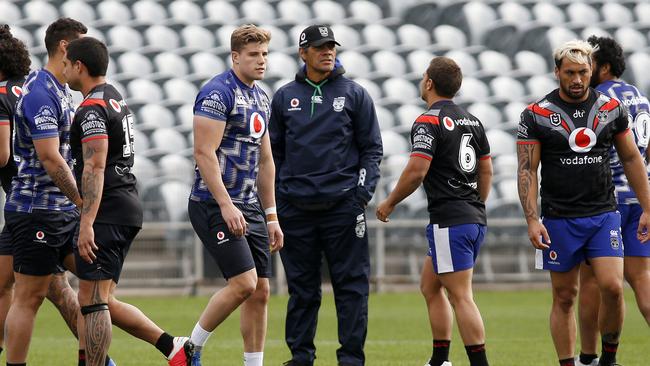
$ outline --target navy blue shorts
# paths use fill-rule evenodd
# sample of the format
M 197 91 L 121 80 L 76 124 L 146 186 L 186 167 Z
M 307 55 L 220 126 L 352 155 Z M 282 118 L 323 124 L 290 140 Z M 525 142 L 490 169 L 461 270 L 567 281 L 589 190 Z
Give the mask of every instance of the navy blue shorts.
M 426 229 L 426 233 L 429 245 L 429 250 L 428 254 L 432 259 L 435 273 L 439 274 L 462 271 L 473 268 L 485 236 L 487 230 L 485 225 L 475 224 L 464 224 L 441 228 L 436 224 L 429 224 Z
M 5 256 L 9 256 L 13 255 L 13 248 L 11 239 L 11 235 L 7 226 L 6 221 L 3 227 L 2 231 L 0 233 L 0 255 Z
M 95 223 L 93 226 L 95 237 L 95 242 L 99 249 L 95 254 L 97 258 L 90 264 L 80 257 L 77 245 L 78 233 L 76 230 L 74 242 L 75 263 L 78 278 L 89 281 L 108 280 L 118 283 L 126 256 L 135 237 L 140 230 L 138 227 L 109 224 Z
M 33 210 L 33 213 L 5 211 L 5 219 L 10 234 L 13 247 L 13 255 L 14 271 L 25 275 L 42 276 L 64 272 L 63 259 L 72 253 L 72 244 L 75 231 L 78 224 L 78 214 L 77 210 L 60 211 Z
M 637 237 L 637 231 L 640 217 L 643 211 L 641 206 L 638 204 L 619 204 L 618 208 L 621 215 L 621 232 L 624 245 L 624 256 L 650 257 L 650 243 L 641 243 Z
M 242 213 L 248 225 L 247 231 L 243 237 L 237 237 L 231 234 L 221 214 L 218 204 L 214 201 L 199 201 L 189 200 L 188 208 L 190 220 L 195 231 L 208 251 L 217 263 L 225 278 L 228 279 L 254 268 L 260 278 L 271 278 L 271 267 L 270 244 L 264 215 L 259 204 L 234 204 Z
M 621 235 L 621 216 L 618 212 L 608 212 L 589 217 L 573 218 L 543 218 L 542 222 L 548 232 L 551 242 L 549 249 L 543 250 L 536 250 L 536 268 L 560 272 L 567 272 L 586 259 L 601 257 L 623 257 L 623 243 Z

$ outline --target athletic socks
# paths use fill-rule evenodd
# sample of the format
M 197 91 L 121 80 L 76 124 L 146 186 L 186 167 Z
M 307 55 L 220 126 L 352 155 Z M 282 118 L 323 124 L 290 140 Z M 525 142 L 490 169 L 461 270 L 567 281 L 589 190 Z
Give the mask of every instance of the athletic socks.
M 3 349 L 4 348 L 0 347 L 0 355 L 2 353 Z
M 244 352 L 244 366 L 263 366 L 263 352 L 251 352 L 253 353 Z
M 429 362 L 429 366 L 440 366 L 446 361 L 448 361 L 450 346 L 450 340 L 437 340 L 433 339 L 433 349 L 431 358 Z
M 562 366 L 575 366 L 575 359 L 573 358 L 567 358 L 569 359 L 565 359 L 559 360 L 559 365 Z
M 212 332 L 209 332 L 202 328 L 198 322 L 197 322 L 191 334 L 190 340 L 195 346 L 198 351 L 200 351 L 206 343 Z
M 86 365 L 86 361 L 85 350 L 81 349 L 79 349 L 78 354 L 78 366 L 84 366 Z
M 485 344 L 481 344 L 477 345 L 473 345 L 465 346 L 466 352 L 468 356 L 471 366 L 489 366 L 487 359 L 485 348 Z
M 24 363 L 6 363 L 6 366 L 25 366 L 28 364 Z
M 585 365 L 590 365 L 594 359 L 598 358 L 597 354 L 586 354 L 581 352 L 579 356 L 580 362 Z
M 155 347 L 167 358 L 173 350 L 174 346 L 173 341 L 174 340 L 173 336 L 169 335 L 168 333 L 164 332 L 159 338 L 156 342 Z
M 616 361 L 616 356 L 618 345 L 618 343 L 610 343 L 602 340 L 602 355 L 598 364 L 606 366 L 613 365 Z

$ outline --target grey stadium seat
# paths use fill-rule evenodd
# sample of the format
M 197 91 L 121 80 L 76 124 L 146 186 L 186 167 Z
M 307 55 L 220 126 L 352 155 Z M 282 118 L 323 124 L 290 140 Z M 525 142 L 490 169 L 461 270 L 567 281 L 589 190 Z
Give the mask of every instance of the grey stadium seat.
M 376 23 L 381 21 L 384 17 L 381 8 L 376 4 L 372 2 L 365 0 L 353 0 L 348 6 L 350 13 L 351 18 L 356 21 L 367 24 Z
M 284 53 L 278 52 L 272 52 L 268 55 L 267 62 L 267 71 L 266 73 L 267 77 L 292 78 L 298 70 L 298 65 L 295 59 L 288 55 Z
M 486 130 L 494 128 L 499 128 L 502 122 L 502 116 L 498 109 L 492 105 L 484 102 L 478 102 L 470 105 L 467 109 L 468 112 L 476 117 L 481 121 L 483 125 Z
M 425 71 L 428 67 L 431 61 L 435 56 L 434 54 L 428 51 L 420 50 L 414 50 L 407 55 L 406 58 L 410 71 L 415 77 L 422 76 Z M 467 70 L 462 70 L 464 74 Z
M 194 51 L 207 50 L 215 47 L 215 38 L 213 33 L 207 29 L 201 26 L 197 25 L 189 25 L 180 30 L 180 36 L 185 50 L 190 51 Z
M 172 49 L 177 49 L 180 45 L 180 41 L 178 33 L 170 28 L 162 25 L 152 25 L 146 29 L 144 33 L 148 51 L 162 51 Z
M 615 2 L 605 2 L 601 7 L 600 11 L 602 18 L 606 24 L 614 24 L 618 26 L 624 26 L 630 24 L 634 22 L 634 17 L 631 10 L 627 7 L 622 4 Z
M 128 26 L 122 25 L 117 25 L 109 29 L 107 33 L 109 51 L 130 51 L 143 47 L 143 42 L 141 33 Z
M 526 81 L 526 86 L 530 95 L 530 100 L 531 102 L 539 99 L 543 97 L 551 91 L 558 87 L 558 82 L 549 76 L 543 75 L 537 75 L 530 78 Z
M 172 112 L 168 109 L 156 103 L 158 101 L 151 101 L 152 103 L 143 106 L 139 108 L 136 128 L 143 131 L 150 130 L 154 130 L 158 128 L 169 128 L 174 126 L 175 122 L 175 118 Z
M 362 54 L 355 51 L 345 51 L 337 55 L 338 59 L 344 67 L 348 75 L 352 77 L 365 77 L 369 75 L 371 70 L 371 66 L 370 62 L 367 57 Z
M 193 103 L 198 93 L 198 90 L 196 86 L 190 82 L 184 79 L 180 78 L 174 78 L 167 81 L 163 84 L 163 89 L 167 97 L 165 101 L 170 104 L 176 104 Z
M 411 102 L 415 100 L 419 100 L 420 94 L 418 89 L 415 85 L 408 81 L 402 78 L 391 78 L 383 81 L 382 87 L 385 97 L 392 100 L 398 101 L 401 103 L 407 103 Z
M 54 21 L 59 18 L 59 14 L 56 8 L 50 3 L 46 1 L 38 0 L 32 0 L 25 3 L 23 7 L 23 13 L 25 20 L 41 25 L 48 25 Z
M 267 22 L 271 19 L 276 19 L 275 10 L 272 5 L 265 1 L 257 0 L 245 0 L 240 6 L 241 16 L 245 19 L 241 20 L 245 22 L 250 22 L 259 24 L 262 23 Z
M 490 95 L 487 85 L 480 80 L 473 77 L 464 77 L 459 91 L 456 97 L 461 101 L 469 101 L 473 102 L 486 100 Z
M 403 76 L 406 72 L 406 65 L 403 58 L 399 55 L 393 52 L 385 50 L 381 50 L 373 54 L 371 58 L 373 63 L 375 67 L 375 72 L 378 74 L 387 76 L 392 77 L 398 77 Z
M 635 6 L 634 8 L 634 12 L 637 22 L 644 25 L 650 25 L 650 3 L 646 2 L 638 2 Z
M 439 24 L 440 10 L 440 6 L 435 2 L 426 2 L 422 3 L 418 1 L 412 1 L 411 5 L 401 5 L 407 2 L 403 0 L 393 0 L 392 4 L 399 3 L 400 7 L 404 6 L 402 17 L 405 23 L 410 24 L 414 24 L 428 30 L 432 29 Z
M 272 25 L 264 24 L 259 27 L 271 32 L 271 40 L 269 46 L 269 51 L 274 52 L 286 50 L 290 45 L 288 37 L 284 30 Z
M 574 2 L 569 4 L 566 10 L 568 17 L 569 22 L 568 26 L 587 26 L 600 23 L 600 16 L 598 10 L 586 3 L 580 2 Z
M 409 144 L 405 138 L 396 132 L 388 130 L 389 131 L 381 131 L 381 137 L 382 137 L 384 157 L 387 157 L 392 155 L 407 154 L 409 151 Z
M 12 24 L 16 22 L 16 20 L 24 18 L 23 17 L 19 7 L 14 3 L 10 1 L 6 0 L 0 0 L 0 9 L 3 9 L 0 13 L 0 24 Z M 14 26 L 11 26 L 12 30 L 13 30 Z
M 189 67 L 187 63 L 183 58 L 176 54 L 171 52 L 162 52 L 154 57 L 153 62 L 155 66 L 157 73 L 156 75 L 166 77 L 182 76 L 189 73 Z
M 190 63 L 192 71 L 192 75 L 198 77 L 204 78 L 208 78 L 220 73 L 226 70 L 226 66 L 222 59 L 211 53 L 205 52 L 198 52 L 190 57 Z
M 479 65 L 477 61 L 473 56 L 466 52 L 461 50 L 452 50 L 443 55 L 455 61 L 459 66 L 464 76 L 469 76 L 475 74 L 479 69 Z
M 236 7 L 231 2 L 223 0 L 211 0 L 204 4 L 204 9 L 208 22 L 216 23 L 221 24 L 236 24 L 240 18 L 239 13 Z
M 486 135 L 488 139 L 491 149 L 491 156 L 496 157 L 506 154 L 515 154 L 516 142 L 514 136 L 510 134 L 499 129 L 491 129 L 486 131 Z
M 512 1 L 507 1 L 500 4 L 497 8 L 499 15 L 500 19 L 517 24 L 528 22 L 532 21 L 532 15 L 529 9 L 523 5 L 519 3 Z
M 617 29 L 614 33 L 614 37 L 619 43 L 624 51 L 632 51 L 636 49 L 641 49 L 647 47 L 647 41 L 645 36 L 640 32 L 636 29 L 629 27 L 624 26 Z
M 413 24 L 403 24 L 398 28 L 396 32 L 398 37 L 400 46 L 415 49 L 419 49 L 428 47 L 431 43 L 431 37 L 429 33 L 423 28 Z
M 347 18 L 345 9 L 340 3 L 330 0 L 315 0 L 312 5 L 312 11 L 316 20 L 327 24 L 333 24 L 339 22 L 344 19 Z
M 505 76 L 498 76 L 490 81 L 489 84 L 492 91 L 492 95 L 496 98 L 500 100 L 511 101 L 519 101 L 525 98 L 526 92 L 524 87 L 518 80 L 511 77 Z
M 369 94 L 375 103 L 381 99 L 382 97 L 382 92 L 380 87 L 374 82 L 368 79 L 362 78 L 355 78 L 354 81 L 363 87 Z
M 479 54 L 477 58 L 480 66 L 480 70 L 479 70 L 482 74 L 493 75 L 501 75 L 509 73 L 512 69 L 512 65 L 509 57 L 502 53 L 492 50 L 485 50 Z
M 309 7 L 303 1 L 295 0 L 281 0 L 277 5 L 278 16 L 278 20 L 281 21 L 294 24 L 298 24 L 310 20 L 313 16 Z M 335 33 L 338 40 L 338 35 L 335 31 Z
M 385 108 L 380 106 L 375 107 L 377 117 L 379 124 L 381 130 L 387 130 L 392 129 L 395 125 L 393 114 L 389 110 Z
M 172 20 L 179 23 L 184 24 L 197 24 L 204 19 L 203 12 L 199 5 L 192 1 L 186 0 L 176 0 L 168 5 L 169 14 Z
M 433 29 L 432 33 L 435 41 L 435 45 L 444 49 L 448 49 L 449 50 L 454 49 L 465 48 L 467 45 L 467 38 L 465 34 L 459 29 L 453 26 L 449 25 L 439 25 Z
M 175 181 L 169 181 L 161 184 L 159 190 L 161 196 L 163 200 L 165 209 L 168 215 L 169 221 L 176 222 L 187 221 L 187 197 L 190 195 L 191 185 Z
M 515 126 L 519 124 L 521 113 L 527 108 L 527 104 L 523 102 L 509 102 L 503 109 L 503 113 L 505 117 L 506 124 L 513 126 Z
M 148 75 L 153 72 L 153 66 L 150 59 L 137 52 L 125 52 L 117 58 L 117 63 L 119 67 L 119 74 L 115 76 L 117 79 L 130 78 L 134 78 Z
M 181 131 L 191 131 L 193 127 L 193 113 L 194 105 L 189 103 L 181 106 L 177 109 L 176 114 L 176 119 L 177 123 L 176 124 L 177 128 Z
M 353 28 L 347 25 L 343 24 L 333 24 L 331 27 L 337 41 L 341 44 L 340 49 L 345 50 L 353 49 L 359 47 L 361 44 L 361 37 L 359 33 Z M 293 44 L 296 44 L 297 38 L 296 36 L 294 41 L 292 37 Z
M 136 176 L 139 190 L 141 194 L 154 180 L 158 175 L 158 170 L 155 163 L 154 163 L 149 159 L 138 153 L 136 153 L 134 160 L 134 164 L 132 169 L 132 173 Z M 138 152 L 142 151 L 136 147 L 136 151 Z M 136 138 L 136 146 L 138 143 Z
M 166 22 L 168 17 L 165 8 L 159 3 L 155 1 L 149 0 L 137 0 L 132 6 L 132 10 L 135 20 L 140 24 L 162 24 Z
M 158 161 L 160 176 L 167 180 L 171 180 L 183 183 L 190 186 L 194 180 L 194 164 L 187 158 L 179 154 L 172 153 L 164 156 Z
M 92 6 L 85 2 L 80 0 L 70 0 L 63 3 L 60 8 L 61 14 L 63 16 L 72 18 L 81 22 L 84 24 L 88 25 L 95 21 L 96 17 L 95 11 Z
M 398 123 L 398 132 L 410 132 L 412 126 L 416 119 L 426 111 L 422 106 L 411 104 L 403 104 L 395 112 Z
M 141 79 L 135 79 L 129 82 L 127 86 L 127 102 L 131 104 L 138 103 L 144 104 L 150 102 L 157 102 L 163 100 L 163 92 L 159 86 L 150 80 L 139 78 Z
M 497 20 L 497 15 L 493 8 L 483 2 L 475 1 L 471 1 L 463 6 L 463 11 L 468 23 L 472 41 L 471 44 L 479 44 L 482 39 L 484 34 L 491 23 Z
M 167 154 L 178 153 L 182 153 L 187 147 L 187 142 L 181 133 L 171 128 L 159 128 L 154 130 L 150 137 L 151 147 L 150 151 L 153 149 Z
M 97 4 L 97 14 L 99 19 L 97 23 L 104 24 L 119 24 L 128 23 L 132 18 L 130 10 L 125 4 L 119 1 L 113 0 L 109 0 L 105 1 L 102 1 Z
M 31 33 L 23 28 L 16 26 L 11 26 L 11 32 L 14 37 L 19 39 L 20 40 L 29 48 L 35 46 L 34 42 L 34 38 Z
M 564 11 L 551 2 L 537 2 L 532 8 L 532 12 L 536 21 L 550 25 L 561 24 L 566 23 L 566 16 Z
M 521 51 L 517 52 L 514 58 L 516 66 L 516 70 L 523 73 L 531 75 L 539 75 L 544 74 L 548 72 L 547 61 L 539 54 L 535 52 L 526 50 Z
M 379 24 L 367 24 L 362 30 L 362 34 L 365 41 L 364 46 L 379 49 L 387 49 L 395 46 L 396 42 L 396 36 L 394 32 L 389 28 L 383 25 Z

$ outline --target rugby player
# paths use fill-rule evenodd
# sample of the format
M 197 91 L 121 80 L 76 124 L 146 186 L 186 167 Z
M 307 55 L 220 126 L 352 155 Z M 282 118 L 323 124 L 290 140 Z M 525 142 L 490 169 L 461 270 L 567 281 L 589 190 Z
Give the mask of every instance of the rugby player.
M 602 93 L 620 101 L 628 110 L 631 131 L 640 153 L 647 161 L 648 145 L 650 137 L 650 102 L 634 85 L 628 84 L 620 79 L 626 67 L 623 49 L 613 38 L 592 36 L 587 41 L 596 49 L 592 55 L 593 70 L 591 80 L 591 86 Z M 611 166 L 618 207 L 621 217 L 621 234 L 624 246 L 624 276 L 634 291 L 638 307 L 647 323 L 650 325 L 650 246 L 639 241 L 636 234 L 640 216 L 643 211 L 635 194 L 624 175 L 623 167 L 614 147 L 611 151 Z M 583 261 L 580 271 L 579 309 L 581 352 L 576 363 L 579 366 L 597 366 L 599 293 L 594 273 L 589 264 Z
M 401 175 L 396 186 L 386 199 L 377 206 L 376 215 L 379 220 L 386 222 L 397 204 L 410 195 L 423 183 L 427 198 L 430 223 L 426 228 L 429 250 L 424 262 L 421 278 L 421 290 L 426 300 L 433 339 L 433 354 L 425 366 L 452 366 L 448 359 L 452 328 L 452 308 L 456 315 L 459 329 L 471 366 L 488 366 L 485 348 L 485 331 L 480 312 L 473 299 L 472 284 L 473 268 L 486 233 L 485 203 L 491 187 L 492 167 L 489 144 L 482 123 L 474 116 L 455 104 L 452 99 L 460 88 L 462 81 L 462 72 L 454 61 L 445 57 L 436 57 L 430 63 L 420 83 L 421 96 L 429 110 L 417 118 L 411 129 L 412 152 L 408 163 Z
M 536 249 L 536 268 L 550 270 L 553 299 L 550 320 L 550 328 L 560 365 L 565 366 L 574 365 L 576 327 L 574 305 L 577 294 L 580 263 L 589 260 L 601 295 L 601 318 L 599 324 L 603 347 L 599 365 L 604 366 L 614 365 L 624 317 L 623 286 L 623 248 L 620 230 L 621 218 L 618 212 L 610 167 L 610 149 L 615 146 L 627 180 L 636 193 L 643 210 L 636 233 L 641 243 L 648 239 L 650 200 L 647 175 L 643 160 L 628 127 L 628 112 L 620 102 L 589 87 L 592 74 L 592 45 L 583 41 L 570 41 L 554 50 L 555 72 L 560 86 L 540 100 L 530 105 L 522 113 L 518 131 L 517 151 L 518 157 L 518 187 L 520 199 L 527 222 L 530 241 Z M 537 168 L 541 162 L 541 222 L 537 207 L 538 187 Z
M 82 92 L 84 99 L 76 112 L 70 134 L 70 140 L 76 180 L 83 202 L 80 215 L 80 225 L 75 247 L 76 273 L 80 280 L 78 296 L 82 314 L 85 320 L 86 366 L 103 366 L 111 340 L 111 322 L 132 335 L 153 345 L 168 359 L 171 366 L 184 366 L 189 364 L 192 353 L 192 347 L 187 337 L 173 337 L 161 329 L 134 306 L 117 300 L 114 295 L 124 261 L 133 240 L 142 227 L 142 207 L 136 187 L 136 178 L 131 172 L 134 160 L 134 123 L 133 116 L 120 93 L 111 85 L 106 83 L 105 77 L 109 59 L 106 45 L 91 37 L 85 37 L 69 42 L 66 56 L 63 60 L 65 67 L 63 72 L 71 89 Z
M 191 223 L 203 244 L 218 264 L 228 284 L 212 296 L 191 334 L 191 341 L 196 347 L 192 365 L 200 366 L 201 350 L 211 333 L 237 308 L 241 307 L 241 331 L 244 343 L 244 366 L 262 366 L 267 322 L 267 305 L 270 291 L 269 279 L 271 272 L 270 252 L 279 250 L 283 244 L 283 237 L 275 211 L 275 198 L 274 187 L 275 171 L 267 129 L 270 111 L 268 95 L 254 82 L 262 79 L 265 73 L 270 33 L 253 25 L 242 25 L 233 31 L 231 38 L 232 69 L 214 77 L 199 91 L 194 108 L 194 153 L 197 169 L 188 207 Z

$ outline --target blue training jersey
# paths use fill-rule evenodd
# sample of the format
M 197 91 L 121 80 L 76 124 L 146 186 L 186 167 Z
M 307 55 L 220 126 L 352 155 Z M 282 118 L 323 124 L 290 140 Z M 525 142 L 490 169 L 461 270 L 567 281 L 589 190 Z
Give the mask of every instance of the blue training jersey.
M 73 164 L 70 149 L 70 131 L 74 110 L 71 93 L 67 87 L 60 84 L 54 76 L 44 68 L 33 72 L 28 76 L 23 87 L 23 93 L 17 102 L 14 120 L 15 129 L 14 146 L 14 152 L 18 165 L 18 174 L 13 178 L 11 193 L 7 199 L 5 206 L 5 211 L 30 212 L 35 209 L 61 211 L 74 209 L 75 205 L 59 190 L 45 170 L 37 156 L 33 140 L 49 138 L 58 138 L 60 143 L 59 152 L 71 168 Z
M 225 123 L 224 135 L 216 152 L 220 167 L 223 182 L 233 202 L 246 204 L 257 202 L 257 191 L 256 182 L 262 138 L 266 132 L 269 115 L 269 99 L 265 92 L 256 85 L 251 88 L 239 80 L 233 71 L 229 70 L 214 77 L 201 89 L 195 101 L 194 114 L 214 120 L 214 123 Z M 195 172 L 195 179 L 190 198 L 196 201 L 203 201 L 213 199 L 212 195 L 202 178 L 197 166 Z
M 629 115 L 629 126 L 632 131 L 636 143 L 643 158 L 647 161 L 646 156 L 646 152 L 650 138 L 650 104 L 646 96 L 640 93 L 636 87 L 621 80 L 608 80 L 597 86 L 596 89 L 609 96 L 617 99 L 627 108 Z M 618 202 L 620 204 L 625 204 L 638 203 L 636 196 L 628 184 L 622 165 L 614 147 L 612 147 L 610 154 L 610 164 Z

